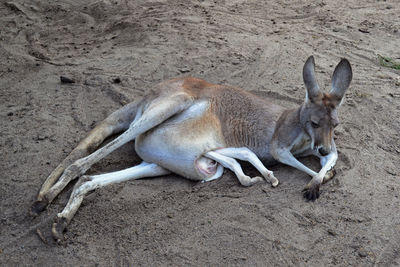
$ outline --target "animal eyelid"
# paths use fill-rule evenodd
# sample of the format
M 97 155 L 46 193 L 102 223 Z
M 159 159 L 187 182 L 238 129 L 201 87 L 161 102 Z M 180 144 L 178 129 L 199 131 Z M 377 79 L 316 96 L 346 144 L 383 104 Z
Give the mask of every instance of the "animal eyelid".
M 311 119 L 311 124 L 313 128 L 319 128 L 320 127 L 319 123 L 312 120 Z

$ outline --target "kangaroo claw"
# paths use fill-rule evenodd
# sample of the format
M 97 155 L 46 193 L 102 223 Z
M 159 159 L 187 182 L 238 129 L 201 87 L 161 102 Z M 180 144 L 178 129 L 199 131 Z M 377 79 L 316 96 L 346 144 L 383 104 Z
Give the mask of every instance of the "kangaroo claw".
M 320 194 L 319 190 L 320 186 L 321 185 L 317 183 L 318 184 L 309 184 L 302 190 L 303 194 L 304 198 L 305 198 L 309 201 L 315 201 L 318 197 L 319 199 Z

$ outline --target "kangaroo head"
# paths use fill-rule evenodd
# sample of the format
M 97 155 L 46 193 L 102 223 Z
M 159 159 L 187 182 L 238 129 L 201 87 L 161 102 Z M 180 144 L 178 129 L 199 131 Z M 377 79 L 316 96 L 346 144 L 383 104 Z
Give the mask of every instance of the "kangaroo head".
M 352 71 L 350 63 L 347 59 L 342 59 L 335 69 L 332 78 L 332 87 L 329 93 L 321 92 L 321 91 L 316 81 L 314 68 L 315 68 L 314 56 L 310 56 L 307 60 L 303 68 L 303 78 L 306 89 L 306 98 L 301 108 L 300 115 L 300 121 L 304 129 L 311 138 L 312 142 L 312 149 L 317 149 L 321 155 L 325 156 L 331 152 L 331 142 L 334 128 L 339 124 L 336 108 L 341 104 L 345 93 L 352 79 Z

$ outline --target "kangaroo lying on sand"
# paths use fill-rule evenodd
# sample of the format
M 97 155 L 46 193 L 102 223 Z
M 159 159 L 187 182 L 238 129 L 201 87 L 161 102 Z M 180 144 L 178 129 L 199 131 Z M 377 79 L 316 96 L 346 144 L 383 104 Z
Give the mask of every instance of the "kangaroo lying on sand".
M 44 210 L 69 182 L 80 177 L 64 210 L 58 214 L 52 228 L 53 237 L 58 241 L 63 240 L 63 232 L 81 204 L 85 195 L 90 191 L 110 184 L 147 177 L 166 175 L 172 172 L 192 180 L 209 181 L 220 178 L 225 167 L 233 171 L 243 186 L 250 186 L 265 179 L 275 187 L 279 182 L 264 165 L 279 162 L 289 165 L 309 174 L 312 178 L 303 191 L 305 199 L 314 200 L 319 197 L 320 184 L 334 176 L 333 168 L 337 160 L 337 152 L 333 137 L 333 129 L 339 124 L 336 109 L 340 104 L 352 79 L 352 70 L 349 61 L 343 58 L 335 68 L 332 79 L 332 88 L 329 93 L 321 92 L 315 78 L 314 59 L 311 55 L 306 62 L 303 69 L 303 77 L 306 89 L 305 103 L 295 109 L 287 109 L 274 103 L 272 99 L 262 99 L 244 90 L 228 86 L 212 84 L 196 78 L 178 78 L 162 82 L 149 91 L 142 99 L 133 102 L 114 112 L 91 131 L 56 169 L 46 179 L 31 210 L 34 215 Z M 100 175 L 82 176 L 92 165 L 116 149 L 135 138 L 135 150 L 143 161 L 140 165 L 120 171 Z M 313 155 L 319 157 L 322 168 L 319 172 L 314 172 L 295 158 Z M 252 178 L 244 174 L 242 169 L 236 159 L 250 162 L 262 175 Z M 112 141 L 89 155 L 89 151 L 95 150 L 108 136 L 124 132 Z

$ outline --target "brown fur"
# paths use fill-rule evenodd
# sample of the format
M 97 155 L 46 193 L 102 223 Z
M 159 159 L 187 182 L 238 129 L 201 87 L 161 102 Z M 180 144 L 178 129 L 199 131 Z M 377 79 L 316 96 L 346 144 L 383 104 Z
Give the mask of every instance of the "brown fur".
M 197 78 L 189 77 L 175 79 L 166 83 L 173 83 L 175 93 L 180 92 L 186 94 L 194 100 L 207 99 L 210 103 L 209 111 L 199 123 L 203 123 L 209 124 L 212 120 L 214 125 L 218 125 L 226 147 L 247 147 L 263 160 L 273 161 L 271 155 L 267 153 L 274 131 L 275 125 L 282 113 L 285 109 L 268 99 L 262 99 L 242 89 L 229 86 L 212 84 Z M 201 131 L 202 127 L 198 127 L 196 131 Z M 162 86 L 157 87 L 162 88 Z
M 113 113 L 93 130 L 49 176 L 42 186 L 37 200 L 32 207 L 32 212 L 36 214 L 40 212 L 74 179 L 81 177 L 75 188 L 65 209 L 56 216 L 64 220 L 56 220 L 53 234 L 56 239 L 61 239 L 63 231 L 81 204 L 85 194 L 91 190 L 121 180 L 164 175 L 172 171 L 189 179 L 200 180 L 216 179 L 213 174 L 222 175 L 223 166 L 233 170 L 243 186 L 248 186 L 263 180 L 260 176 L 251 178 L 243 173 L 236 159 L 246 160 L 252 163 L 274 187 L 280 182 L 265 168 L 260 159 L 266 163 L 281 162 L 305 172 L 314 177 L 306 187 L 304 195 L 309 201 L 318 198 L 320 185 L 337 160 L 337 152 L 333 137 L 333 129 L 338 123 L 336 108 L 339 104 L 352 79 L 351 64 L 343 58 L 335 69 L 332 79 L 332 89 L 329 94 L 321 92 L 315 78 L 314 65 L 314 58 L 310 56 L 303 67 L 303 78 L 307 91 L 306 101 L 297 109 L 287 109 L 273 103 L 272 99 L 262 99 L 242 89 L 224 85 L 217 85 L 195 78 L 178 78 L 163 82 L 150 89 L 142 99 L 131 103 Z M 81 176 L 94 164 L 122 145 L 134 139 L 136 152 L 144 160 L 143 164 L 121 172 L 90 177 Z M 310 155 L 320 156 L 323 167 L 318 173 L 310 169 L 297 160 L 295 156 Z M 98 146 L 109 136 L 120 132 L 124 133 L 86 157 L 90 150 Z

